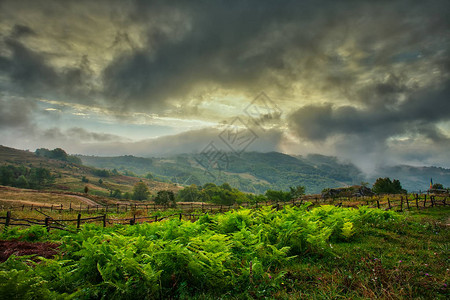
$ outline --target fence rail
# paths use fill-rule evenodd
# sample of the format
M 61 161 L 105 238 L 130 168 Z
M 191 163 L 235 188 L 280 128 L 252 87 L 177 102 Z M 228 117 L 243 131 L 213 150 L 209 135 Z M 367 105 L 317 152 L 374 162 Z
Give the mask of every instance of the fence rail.
M 342 203 L 343 206 L 356 206 L 364 204 L 375 206 L 379 208 L 409 208 L 414 205 L 416 208 L 437 205 L 445 205 L 450 194 L 437 194 L 433 195 L 421 194 L 410 194 L 408 195 L 365 196 L 359 197 L 345 197 L 323 198 L 319 196 L 313 196 L 309 195 L 287 202 L 273 202 L 269 201 L 261 203 L 244 203 L 229 205 L 224 205 L 200 202 L 180 202 L 176 204 L 176 209 L 186 212 L 200 211 L 205 212 L 223 212 L 240 207 L 249 208 L 257 208 L 262 205 L 283 205 L 287 204 L 294 205 L 300 205 L 307 201 L 317 204 L 331 204 Z M 121 213 L 142 210 L 147 214 L 153 212 L 164 211 L 171 207 L 160 205 L 153 203 L 138 204 L 118 203 L 110 205 L 76 205 L 63 206 L 63 204 L 57 205 L 0 205 L 0 210 L 18 211 L 35 210 L 55 212 L 67 212 L 95 214 Z
M 93 212 L 88 207 L 84 210 L 80 208 L 76 219 L 58 219 L 45 214 L 40 207 L 30 206 L 36 211 L 42 214 L 45 218 L 41 219 L 35 218 L 13 218 L 11 209 L 6 211 L 6 217 L 0 216 L 0 224 L 3 223 L 6 228 L 10 226 L 29 226 L 36 225 L 45 226 L 49 232 L 50 229 L 71 230 L 70 224 L 75 224 L 78 230 L 83 223 L 100 223 L 105 227 L 109 224 L 128 224 L 133 225 L 139 223 L 149 223 L 156 222 L 175 217 L 181 220 L 196 220 L 200 216 L 206 213 L 218 213 L 241 207 L 257 208 L 263 205 L 270 205 L 275 209 L 280 210 L 284 205 L 300 206 L 307 202 L 311 202 L 313 206 L 328 204 L 343 207 L 358 207 L 362 205 L 366 205 L 370 207 L 389 210 L 393 209 L 399 211 L 414 209 L 422 209 L 437 206 L 446 206 L 449 195 L 426 195 L 412 194 L 408 195 L 393 195 L 370 197 L 361 197 L 329 198 L 325 199 L 318 197 L 307 196 L 287 202 L 244 203 L 238 206 L 234 205 L 227 206 L 204 203 L 189 203 L 186 210 L 181 206 L 182 212 L 164 216 L 152 215 L 136 217 L 136 212 L 140 209 L 144 209 L 149 212 L 149 204 L 133 204 L 131 209 L 134 213 L 132 218 L 116 218 L 113 216 L 108 216 L 108 212 L 114 212 L 111 210 L 108 211 L 108 206 L 104 207 L 103 214 L 98 216 L 81 217 L 83 212 L 89 215 Z M 162 206 L 157 210 L 163 210 L 168 208 Z M 115 205 L 118 213 L 120 205 Z M 25 209 L 23 205 L 19 208 Z M 196 211 L 202 212 L 200 213 L 193 213 Z M 62 204 L 60 211 L 63 211 Z M 180 209 L 180 205 L 176 208 Z

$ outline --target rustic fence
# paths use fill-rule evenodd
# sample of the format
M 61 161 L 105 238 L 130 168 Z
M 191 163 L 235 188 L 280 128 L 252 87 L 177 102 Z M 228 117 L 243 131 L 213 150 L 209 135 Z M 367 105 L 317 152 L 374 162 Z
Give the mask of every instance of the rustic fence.
M 175 217 L 181 220 L 196 220 L 200 216 L 206 213 L 218 213 L 241 207 L 253 208 L 257 208 L 263 205 L 270 205 L 276 210 L 282 209 L 284 205 L 299 206 L 311 201 L 313 207 L 314 206 L 327 204 L 342 207 L 357 207 L 364 205 L 375 208 L 400 211 L 412 209 L 421 209 L 438 206 L 446 206 L 448 195 L 427 195 L 412 194 L 408 195 L 391 195 L 371 197 L 338 197 L 325 199 L 313 196 L 307 196 L 287 202 L 243 203 L 239 205 L 232 205 L 228 206 L 203 203 L 183 203 L 184 206 L 177 205 L 181 211 L 167 216 L 149 215 L 151 216 L 136 216 L 136 212 L 140 209 L 145 209 L 148 213 L 153 207 L 153 212 L 166 209 L 168 207 L 145 204 L 132 204 L 130 210 L 134 213 L 132 218 L 117 218 L 108 213 L 121 211 L 119 205 L 130 205 L 128 204 L 119 204 L 115 205 L 108 210 L 108 206 L 101 207 L 103 214 L 99 216 L 89 217 L 82 217 L 82 212 L 89 215 L 93 212 L 98 212 L 98 206 L 94 209 L 85 208 L 79 207 L 78 214 L 76 219 L 65 219 L 52 217 L 44 212 L 38 207 L 34 206 L 30 206 L 32 210 L 37 211 L 45 217 L 40 219 L 36 218 L 14 218 L 10 209 L 8 210 L 5 217 L 1 216 L 0 219 L 6 228 L 10 226 L 27 226 L 38 225 L 45 226 L 49 232 L 52 229 L 70 230 L 74 227 L 78 229 L 82 224 L 93 223 L 102 224 L 104 228 L 109 224 L 130 224 L 158 222 L 166 219 Z M 51 211 L 56 210 L 63 211 L 64 209 L 62 205 L 55 208 L 50 208 Z M 74 212 L 75 208 L 70 207 L 69 210 Z M 24 206 L 18 208 L 24 210 Z M 129 209 L 125 206 L 125 212 Z
M 134 212 L 140 210 L 146 213 L 165 211 L 171 208 L 187 213 L 196 211 L 207 212 L 223 212 L 241 207 L 248 208 L 257 208 L 263 205 L 269 206 L 270 205 L 281 207 L 287 204 L 297 206 L 301 205 L 306 202 L 312 202 L 313 205 L 321 205 L 326 204 L 337 205 L 345 207 L 356 207 L 362 205 L 384 209 L 396 209 L 401 210 L 413 207 L 419 208 L 424 207 L 431 207 L 439 205 L 446 205 L 449 194 L 410 194 L 406 195 L 365 196 L 357 197 L 341 197 L 323 198 L 317 195 L 308 195 L 286 202 L 273 202 L 269 201 L 256 203 L 238 203 L 231 205 L 224 205 L 200 202 L 179 202 L 174 206 L 170 206 L 158 205 L 154 203 L 133 204 L 127 203 L 119 203 L 107 205 L 74 205 L 70 204 L 65 206 L 63 204 L 57 205 L 1 205 L 0 210 L 7 211 L 17 211 L 36 210 L 52 212 L 63 212 L 97 214 L 121 213 Z
M 82 224 L 95 223 L 104 227 L 108 225 L 122 224 L 123 225 L 134 225 L 140 223 L 148 223 L 159 222 L 163 220 L 176 217 L 180 220 L 187 220 L 194 221 L 200 216 L 204 214 L 184 213 L 178 213 L 165 216 L 160 216 L 156 215 L 152 216 L 146 216 L 138 217 L 135 215 L 131 218 L 112 218 L 105 214 L 93 217 L 82 217 L 81 212 L 76 219 L 58 219 L 45 215 L 45 218 L 37 219 L 39 218 L 14 218 L 11 211 L 7 211 L 5 217 L 0 217 L 0 220 L 4 220 L 3 224 L 5 229 L 11 226 L 30 226 L 37 225 L 44 226 L 49 231 L 52 229 L 57 229 L 71 231 L 75 229 L 80 229 Z

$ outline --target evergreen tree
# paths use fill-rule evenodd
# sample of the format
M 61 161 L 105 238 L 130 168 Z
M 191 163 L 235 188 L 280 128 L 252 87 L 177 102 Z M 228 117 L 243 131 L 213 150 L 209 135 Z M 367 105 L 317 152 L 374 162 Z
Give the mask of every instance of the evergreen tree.
M 133 188 L 133 199 L 136 200 L 147 200 L 150 193 L 148 187 L 144 182 L 140 181 L 135 184 Z

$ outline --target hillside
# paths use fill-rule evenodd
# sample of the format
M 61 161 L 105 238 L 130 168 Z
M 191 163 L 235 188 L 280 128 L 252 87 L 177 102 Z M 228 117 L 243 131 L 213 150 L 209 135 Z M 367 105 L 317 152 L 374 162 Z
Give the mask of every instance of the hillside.
M 339 162 L 336 158 L 317 155 L 310 155 L 306 157 L 295 157 L 280 153 L 274 152 L 267 153 L 247 152 L 238 157 L 229 153 L 210 169 L 206 170 L 208 165 L 204 163 L 205 157 L 199 154 L 183 154 L 165 158 L 143 158 L 131 156 L 108 157 L 80 156 L 83 164 L 99 168 L 116 169 L 121 172 L 130 171 L 140 175 L 144 175 L 150 173 L 157 178 L 186 185 L 194 184 L 202 185 L 208 182 L 219 184 L 227 182 L 232 186 L 246 192 L 259 193 L 264 193 L 267 189 L 288 190 L 290 186 L 305 185 L 307 194 L 319 193 L 325 188 L 349 185 L 361 182 L 364 178 L 363 174 L 353 165 Z
M 71 192 L 83 192 L 86 186 L 89 190 L 89 194 L 100 196 L 109 196 L 112 191 L 120 190 L 121 193 L 131 192 L 134 184 L 139 181 L 142 180 L 148 184 L 152 192 L 156 193 L 157 191 L 167 189 L 176 191 L 180 188 L 172 184 L 160 182 L 154 180 L 122 175 L 123 174 L 113 174 L 90 167 L 66 161 L 57 160 L 39 156 L 32 152 L 14 149 L 0 145 L 0 166 L 13 166 L 17 168 L 26 168 L 30 169 L 37 168 L 44 168 L 49 170 L 53 180 L 45 186 L 46 190 L 64 191 Z

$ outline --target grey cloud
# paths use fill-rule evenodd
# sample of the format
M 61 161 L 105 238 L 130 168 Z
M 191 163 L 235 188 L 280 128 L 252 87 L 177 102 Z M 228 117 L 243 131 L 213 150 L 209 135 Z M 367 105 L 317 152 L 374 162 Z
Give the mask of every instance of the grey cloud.
M 204 128 L 206 129 L 193 130 L 174 135 L 160 137 L 153 139 L 149 139 L 136 142 L 110 141 L 99 143 L 74 144 L 68 146 L 71 152 L 84 153 L 91 155 L 129 155 L 129 154 L 147 157 L 154 156 L 164 156 L 183 153 L 200 153 L 212 142 L 217 149 L 222 151 L 231 152 L 230 148 L 219 139 L 220 130 L 212 128 Z M 278 151 L 280 150 L 278 146 L 282 139 L 282 133 L 277 130 L 268 130 L 265 134 L 261 135 L 249 146 L 248 150 L 261 152 Z
M 449 41 L 450 25 L 450 3 L 444 0 L 428 1 L 403 0 L 395 1 L 194 1 L 106 1 L 65 1 L 63 6 L 59 1 L 5 1 L 0 1 L 0 88 L 19 96 L 34 98 L 38 97 L 103 106 L 120 111 L 127 109 L 147 113 L 164 113 L 177 110 L 201 117 L 206 110 L 202 104 L 214 101 L 214 89 L 222 89 L 252 98 L 262 90 L 281 97 L 277 101 L 294 111 L 288 120 L 291 128 L 303 139 L 320 142 L 343 137 L 362 153 L 374 148 L 384 154 L 393 146 L 387 143 L 390 137 L 403 134 L 425 137 L 436 147 L 444 143 L 447 135 L 438 130 L 437 123 L 448 120 L 448 81 L 450 77 Z M 188 149 L 198 148 L 200 136 L 189 134 L 153 141 L 161 150 L 189 144 Z M 106 138 L 78 131 L 72 135 L 94 141 Z M 2 114 L 10 115 L 14 105 L 3 102 Z M 344 154 L 351 153 L 341 142 L 334 145 Z M 285 116 L 270 121 L 282 125 Z M 42 44 L 52 47 L 36 47 L 36 38 Z M 325 104 L 310 104 L 318 99 Z M 272 147 L 277 147 L 278 140 L 274 138 Z M 299 101 L 282 100 L 295 97 Z M 41 21 L 47 15 L 48 24 Z M 133 150 L 122 145 L 123 149 Z
M 33 111 L 36 107 L 36 104 L 34 102 L 23 99 L 11 97 L 0 93 L 0 130 L 11 130 L 15 129 L 22 130 L 29 130 L 31 131 L 33 123 Z
M 25 26 L 15 26 L 13 32 L 10 37 L 5 38 L 4 43 L 6 47 L 12 53 L 11 57 L 4 57 L 0 56 L 0 72 L 8 75 L 10 83 L 9 92 L 14 92 L 23 96 L 42 97 L 58 97 L 66 100 L 80 102 L 85 102 L 88 97 L 92 102 L 91 95 L 94 93 L 92 83 L 92 72 L 89 66 L 89 60 L 86 55 L 82 57 L 80 63 L 72 67 L 57 69 L 48 63 L 48 57 L 29 48 L 16 36 L 19 35 L 23 37 L 24 33 L 18 34 L 17 31 L 28 32 Z
M 43 131 L 42 136 L 44 139 L 68 142 L 72 142 L 74 145 L 79 144 L 97 142 L 101 143 L 104 142 L 121 142 L 128 141 L 128 139 L 120 136 L 111 134 L 94 132 L 78 127 L 74 127 L 66 130 L 62 130 L 58 128 L 51 128 Z
M 450 121 L 450 104 L 448 100 L 450 96 L 450 88 L 447 86 L 434 91 L 421 91 L 393 107 L 387 104 L 383 105 L 372 104 L 363 108 L 359 108 L 351 106 L 344 106 L 336 107 L 331 104 L 304 106 L 293 113 L 289 116 L 289 125 L 300 138 L 318 143 L 322 143 L 331 140 L 337 152 L 354 160 L 358 157 L 367 164 L 367 158 L 371 156 L 375 157 L 370 164 L 385 163 L 390 160 L 387 156 L 401 157 L 401 149 L 405 150 L 405 157 L 411 156 L 411 149 L 406 149 L 397 142 L 393 144 L 390 139 L 401 136 L 407 137 L 410 142 L 414 140 L 419 153 L 413 154 L 423 157 L 432 156 L 441 158 L 441 164 L 450 162 L 450 157 L 445 149 L 450 143 L 450 138 L 442 132 L 436 125 L 440 122 Z M 436 149 L 440 149 L 442 153 L 436 156 Z M 421 144 L 428 145 L 422 148 Z

